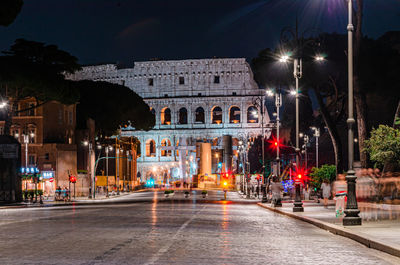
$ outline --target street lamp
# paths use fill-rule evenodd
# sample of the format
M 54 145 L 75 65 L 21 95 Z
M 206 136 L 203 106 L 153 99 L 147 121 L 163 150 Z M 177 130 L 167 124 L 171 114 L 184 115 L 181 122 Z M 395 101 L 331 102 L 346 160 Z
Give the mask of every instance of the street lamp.
M 89 198 L 92 198 L 92 194 L 93 192 L 93 199 L 95 199 L 95 178 L 94 173 L 92 177 L 92 158 L 91 160 L 92 152 L 92 143 L 88 140 L 84 140 L 82 144 L 86 147 L 88 147 L 88 156 L 89 162 L 87 166 L 88 168 L 89 178 L 91 181 L 91 189 L 89 186 Z M 92 187 L 92 191 L 91 190 Z
M 316 166 L 318 169 L 319 165 L 319 141 L 320 133 L 320 129 L 316 127 L 315 127 L 310 128 L 314 131 L 314 136 L 316 139 Z
M 270 95 L 270 93 L 273 93 L 269 90 L 266 91 L 266 92 L 259 96 L 253 98 L 253 105 L 257 107 L 257 109 L 260 109 L 261 117 L 262 138 L 262 168 L 263 182 L 265 182 L 265 154 L 264 145 L 265 139 L 264 120 L 264 111 L 265 93 L 268 95 Z M 258 117 L 258 113 L 257 112 L 255 116 L 254 113 L 255 111 L 251 113 L 256 117 Z
M 267 94 L 271 97 L 274 95 L 275 95 L 276 116 L 277 128 L 277 136 L 276 153 L 276 157 L 278 173 L 277 175 L 280 176 L 280 145 L 279 147 L 280 139 L 280 108 L 282 105 L 282 94 L 279 92 L 277 92 L 273 93 L 272 90 L 268 90 Z
M 25 148 L 25 168 L 28 168 L 28 148 L 29 140 L 34 138 L 35 136 L 34 132 L 32 130 L 30 133 L 26 133 L 22 134 L 24 140 Z M 28 183 L 29 182 L 25 181 L 25 188 L 27 191 L 28 187 Z M 19 136 L 19 134 L 15 134 L 15 137 L 18 138 Z
M 348 117 L 347 121 L 348 127 L 348 171 L 346 176 L 347 184 L 347 188 L 348 194 L 347 203 L 345 211 L 345 215 L 343 219 L 343 225 L 347 226 L 354 225 L 361 225 L 361 217 L 359 217 L 359 211 L 356 199 L 355 188 L 356 179 L 355 172 L 353 168 L 354 152 L 354 136 L 353 127 L 355 123 L 353 112 L 353 33 L 352 14 L 353 10 L 352 3 L 353 0 L 348 0 L 348 24 L 347 28 L 348 34 Z

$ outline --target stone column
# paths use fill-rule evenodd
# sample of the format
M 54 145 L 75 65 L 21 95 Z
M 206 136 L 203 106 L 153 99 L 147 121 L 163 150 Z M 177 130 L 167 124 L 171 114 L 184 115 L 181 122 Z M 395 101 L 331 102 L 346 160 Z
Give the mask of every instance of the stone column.
M 200 175 L 211 175 L 211 158 L 212 160 L 211 151 L 211 143 L 200 143 L 200 162 L 199 171 Z
M 223 135 L 223 150 L 224 152 L 223 157 L 225 165 L 225 171 L 230 172 L 232 172 L 232 157 L 233 153 L 232 146 L 232 136 L 230 135 Z

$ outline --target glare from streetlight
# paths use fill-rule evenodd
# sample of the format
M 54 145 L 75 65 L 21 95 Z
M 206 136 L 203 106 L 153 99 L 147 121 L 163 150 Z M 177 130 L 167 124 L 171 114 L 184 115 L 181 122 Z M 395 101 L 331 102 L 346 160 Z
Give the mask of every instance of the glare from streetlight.
M 0 103 L 0 109 L 5 108 L 7 106 L 7 102 L 4 102 L 4 101 Z
M 305 135 L 303 133 L 299 133 L 299 137 L 303 137 Z
M 35 135 L 34 132 L 31 132 L 30 135 L 31 138 L 34 138 Z
M 110 145 L 108 148 L 109 151 L 112 151 L 113 149 L 112 145 L 111 147 Z
M 274 111 L 273 116 L 276 117 L 277 115 L 276 111 L 275 113 Z
M 289 56 L 287 55 L 283 55 L 279 58 L 279 62 L 284 63 L 285 63 L 289 60 Z
M 290 93 L 292 95 L 296 95 L 297 94 L 296 90 L 291 90 Z
M 273 91 L 269 89 L 269 90 L 266 91 L 267 95 L 269 96 L 273 96 L 274 95 Z
M 83 145 L 86 146 L 88 146 L 89 143 L 86 139 L 84 142 L 83 140 Z
M 324 56 L 320 55 L 316 55 L 318 56 L 315 56 L 315 60 L 320 62 L 325 60 Z

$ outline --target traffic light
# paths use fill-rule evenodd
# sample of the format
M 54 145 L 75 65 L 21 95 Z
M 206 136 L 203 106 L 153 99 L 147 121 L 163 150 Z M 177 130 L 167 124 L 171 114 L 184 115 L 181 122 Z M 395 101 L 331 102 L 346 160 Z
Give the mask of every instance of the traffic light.
M 69 181 L 72 183 L 76 183 L 77 180 L 75 176 L 71 175 L 69 175 Z

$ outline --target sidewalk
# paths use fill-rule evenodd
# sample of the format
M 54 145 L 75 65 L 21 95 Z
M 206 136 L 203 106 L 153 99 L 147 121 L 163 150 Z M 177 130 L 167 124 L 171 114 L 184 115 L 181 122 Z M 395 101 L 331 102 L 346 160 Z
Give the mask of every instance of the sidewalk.
M 342 223 L 343 216 L 338 218 L 335 217 L 335 211 L 334 202 L 331 200 L 327 209 L 323 207 L 322 203 L 309 202 L 303 203 L 304 212 L 293 212 L 293 203 L 284 202 L 282 207 L 273 208 L 267 203 L 259 203 L 260 206 L 279 213 L 307 222 L 336 234 L 347 237 L 372 248 L 400 257 L 400 205 L 395 205 L 368 203 L 358 203 L 362 220 L 362 226 L 343 226 Z

